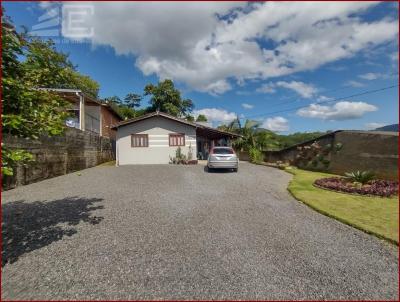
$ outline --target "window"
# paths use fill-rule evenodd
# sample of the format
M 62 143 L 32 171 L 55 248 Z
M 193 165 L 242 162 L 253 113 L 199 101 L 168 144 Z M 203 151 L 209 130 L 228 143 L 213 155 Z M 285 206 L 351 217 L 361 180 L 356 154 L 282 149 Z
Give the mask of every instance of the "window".
M 132 134 L 131 137 L 131 147 L 148 147 L 148 135 L 146 134 Z
M 226 148 L 220 147 L 215 147 L 214 149 L 213 147 L 212 153 L 215 154 L 234 154 L 234 153 L 233 149 L 225 147 Z
M 169 134 L 169 146 L 185 146 L 185 135 L 183 134 Z

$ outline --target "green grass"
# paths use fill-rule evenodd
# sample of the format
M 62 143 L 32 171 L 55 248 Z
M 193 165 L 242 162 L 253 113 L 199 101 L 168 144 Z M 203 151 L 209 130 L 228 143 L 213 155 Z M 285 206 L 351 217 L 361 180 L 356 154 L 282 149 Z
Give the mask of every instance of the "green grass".
M 115 166 L 116 162 L 115 160 L 113 161 L 111 161 L 103 163 L 97 166 Z
M 334 192 L 314 187 L 313 183 L 316 179 L 325 177 L 334 176 L 331 174 L 307 171 L 290 167 L 285 170 L 294 175 L 292 180 L 289 185 L 288 189 L 295 198 L 323 214 L 326 215 L 378 237 L 383 238 L 392 242 L 398 244 L 399 240 L 399 208 L 398 197 L 387 198 L 362 196 Z

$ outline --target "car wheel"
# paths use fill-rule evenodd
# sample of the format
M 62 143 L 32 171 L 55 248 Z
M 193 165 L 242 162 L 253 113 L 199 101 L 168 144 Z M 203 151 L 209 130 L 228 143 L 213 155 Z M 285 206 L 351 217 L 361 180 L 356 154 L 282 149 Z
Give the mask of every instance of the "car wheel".
M 234 172 L 238 172 L 238 168 L 234 168 L 234 170 L 233 168 Z
M 210 173 L 212 172 L 212 168 L 211 168 L 207 166 L 207 172 Z

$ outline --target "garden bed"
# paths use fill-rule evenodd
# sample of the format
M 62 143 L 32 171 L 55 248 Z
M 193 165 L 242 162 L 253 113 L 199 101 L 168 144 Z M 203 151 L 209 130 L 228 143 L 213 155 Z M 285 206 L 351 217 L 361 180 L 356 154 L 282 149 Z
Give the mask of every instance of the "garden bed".
M 315 180 L 314 185 L 317 187 L 343 193 L 374 196 L 386 197 L 390 197 L 398 194 L 398 181 L 380 180 L 372 180 L 364 184 L 353 182 L 343 177 L 329 177 Z

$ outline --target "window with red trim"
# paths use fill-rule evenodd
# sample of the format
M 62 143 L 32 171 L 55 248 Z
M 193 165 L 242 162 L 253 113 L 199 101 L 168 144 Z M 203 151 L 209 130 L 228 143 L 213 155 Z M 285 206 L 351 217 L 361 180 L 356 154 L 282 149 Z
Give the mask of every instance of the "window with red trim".
M 131 147 L 148 147 L 148 134 L 132 134 L 131 137 Z
M 185 146 L 185 135 L 183 134 L 169 134 L 169 146 Z

